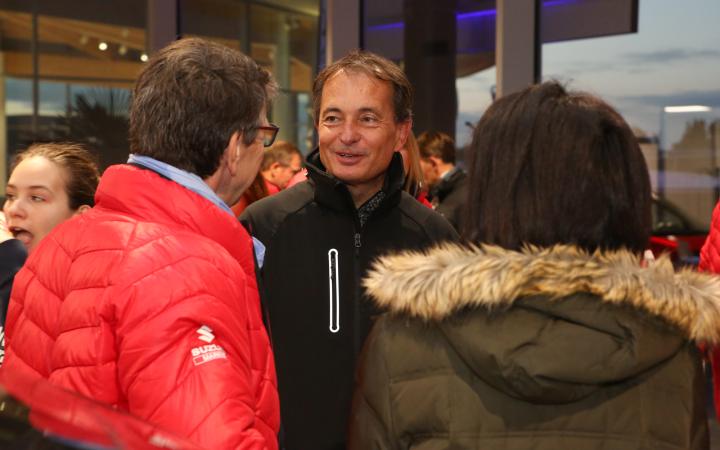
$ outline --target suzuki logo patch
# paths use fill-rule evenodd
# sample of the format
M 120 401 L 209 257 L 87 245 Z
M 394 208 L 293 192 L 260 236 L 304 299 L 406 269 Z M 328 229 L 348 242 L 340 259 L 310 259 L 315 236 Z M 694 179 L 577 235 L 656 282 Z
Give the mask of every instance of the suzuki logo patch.
M 200 365 L 213 360 L 220 359 L 227 359 L 227 355 L 223 348 L 216 344 L 211 344 L 198 347 L 192 349 L 191 352 L 193 358 L 193 362 L 195 366 Z
M 208 343 L 211 343 L 215 338 L 214 334 L 212 333 L 212 329 L 205 325 L 199 328 L 199 329 L 195 331 L 199 334 L 198 339 Z

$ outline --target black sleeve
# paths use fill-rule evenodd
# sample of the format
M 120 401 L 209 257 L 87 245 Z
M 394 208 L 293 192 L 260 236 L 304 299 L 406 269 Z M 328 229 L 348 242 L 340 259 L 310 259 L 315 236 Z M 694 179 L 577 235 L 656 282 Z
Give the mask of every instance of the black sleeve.
M 4 326 L 13 282 L 15 275 L 20 269 L 24 263 L 27 257 L 27 252 L 23 244 L 18 239 L 10 239 L 0 243 L 0 325 Z

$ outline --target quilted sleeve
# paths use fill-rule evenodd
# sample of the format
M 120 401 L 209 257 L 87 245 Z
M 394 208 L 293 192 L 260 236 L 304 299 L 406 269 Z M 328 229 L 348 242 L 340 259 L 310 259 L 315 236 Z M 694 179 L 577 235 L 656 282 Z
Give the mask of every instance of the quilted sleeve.
M 717 204 L 713 212 L 710 230 L 709 234 L 700 252 L 700 260 L 698 268 L 702 271 L 720 273 L 720 204 Z
M 118 375 L 121 389 L 132 413 L 177 434 L 190 439 L 207 448 L 218 449 L 276 449 L 278 444 L 268 441 L 268 433 L 260 430 L 264 425 L 258 423 L 255 387 L 259 384 L 259 374 L 252 370 L 254 348 L 250 331 L 247 302 L 255 300 L 250 294 L 246 277 L 239 268 L 225 267 L 217 262 L 197 257 L 186 257 L 156 269 L 123 289 L 125 298 L 117 302 Z
M 710 232 L 701 250 L 699 266 L 698 267 L 700 271 L 720 273 L 720 203 L 715 206 L 712 217 Z M 712 384 L 714 404 L 717 412 L 720 407 L 720 348 L 716 347 L 710 349 L 709 353 L 712 366 Z

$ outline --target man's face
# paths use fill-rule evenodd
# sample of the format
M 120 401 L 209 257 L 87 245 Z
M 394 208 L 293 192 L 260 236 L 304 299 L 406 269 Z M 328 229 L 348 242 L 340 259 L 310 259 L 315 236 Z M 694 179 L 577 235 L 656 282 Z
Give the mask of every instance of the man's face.
M 439 180 L 440 176 L 437 164 L 435 162 L 432 158 L 420 158 L 420 164 L 425 182 L 428 186 L 432 186 L 436 184 Z
M 285 189 L 294 175 L 301 171 L 302 167 L 301 159 L 299 155 L 293 153 L 289 164 L 283 164 L 277 163 L 277 166 L 273 168 L 273 182 L 281 189 Z
M 319 147 L 321 160 L 328 172 L 348 185 L 380 189 L 394 152 L 403 146 L 409 130 L 410 122 L 396 123 L 393 105 L 393 89 L 390 83 L 359 73 L 341 71 L 327 80 L 323 89 L 318 123 Z

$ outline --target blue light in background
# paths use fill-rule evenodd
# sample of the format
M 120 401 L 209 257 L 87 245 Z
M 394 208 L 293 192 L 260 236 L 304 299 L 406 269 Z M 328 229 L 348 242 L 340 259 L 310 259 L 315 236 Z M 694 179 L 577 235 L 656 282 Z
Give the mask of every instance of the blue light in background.
M 374 31 L 387 30 L 389 29 L 404 28 L 404 22 L 395 22 L 397 23 L 384 24 L 380 25 L 368 26 L 368 30 Z
M 496 9 L 490 9 L 492 10 L 476 11 L 458 14 L 456 14 L 457 20 L 464 20 L 481 17 L 492 16 L 496 15 Z
M 469 20 L 483 17 L 496 16 L 497 13 L 495 9 L 489 9 L 491 10 L 475 11 L 457 14 L 456 15 L 458 21 Z M 369 26 L 366 28 L 370 31 L 378 31 L 394 29 L 404 28 L 404 22 L 400 21 L 401 22 Z M 546 0 L 542 3 L 544 7 L 548 7 L 564 5 L 583 2 L 581 0 Z

